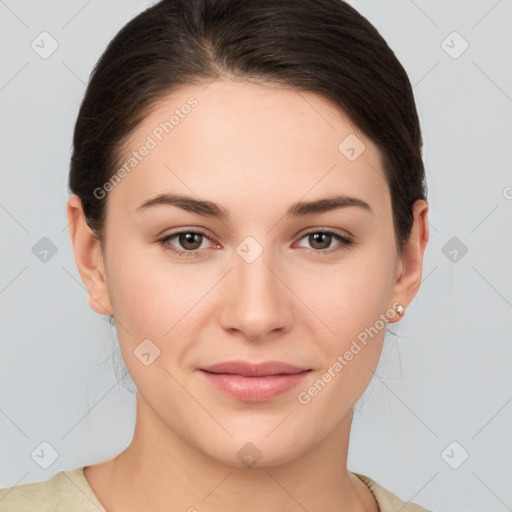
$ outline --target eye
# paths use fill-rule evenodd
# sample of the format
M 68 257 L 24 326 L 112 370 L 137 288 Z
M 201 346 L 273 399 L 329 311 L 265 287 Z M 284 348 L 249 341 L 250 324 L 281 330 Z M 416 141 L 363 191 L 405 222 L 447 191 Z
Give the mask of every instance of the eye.
M 205 248 L 202 243 L 206 240 L 213 241 L 206 234 L 200 231 L 184 230 L 166 236 L 159 240 L 158 241 L 162 246 L 175 252 L 181 256 L 193 256 L 191 257 L 199 256 L 201 251 L 207 251 L 212 249 L 210 248 Z M 178 247 L 170 241 L 177 238 Z M 178 248 L 181 247 L 186 250 Z
M 314 250 L 310 252 L 320 253 L 321 254 L 325 252 L 329 254 L 340 249 L 346 248 L 354 242 L 349 238 L 333 231 L 323 230 L 318 230 L 308 232 L 300 239 L 302 240 L 306 238 L 308 242 Z M 330 244 L 334 241 L 338 241 L 338 245 L 332 248 Z

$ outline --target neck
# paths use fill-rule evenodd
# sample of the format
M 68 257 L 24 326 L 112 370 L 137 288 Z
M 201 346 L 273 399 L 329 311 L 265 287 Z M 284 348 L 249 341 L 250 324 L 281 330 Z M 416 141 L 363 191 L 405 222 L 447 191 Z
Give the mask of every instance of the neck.
M 132 509 L 141 512 L 172 512 L 176 511 L 209 512 L 225 511 L 228 504 L 230 510 L 242 510 L 246 512 L 275 511 L 289 512 L 324 509 L 342 512 L 379 512 L 376 502 L 368 487 L 347 470 L 348 444 L 352 419 L 352 411 L 323 442 L 290 461 L 261 467 L 236 467 L 214 459 L 177 435 L 164 425 L 138 392 L 137 397 L 137 416 L 133 439 L 129 446 L 115 458 L 87 468 L 87 479 L 107 511 L 116 512 Z

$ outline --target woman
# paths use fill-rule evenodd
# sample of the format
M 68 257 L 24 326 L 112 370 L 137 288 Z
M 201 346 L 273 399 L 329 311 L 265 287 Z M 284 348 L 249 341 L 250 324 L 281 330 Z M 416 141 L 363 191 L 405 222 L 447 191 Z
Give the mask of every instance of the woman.
M 109 45 L 94 70 L 77 119 L 69 184 L 68 218 L 76 262 L 94 310 L 113 319 L 125 363 L 137 389 L 136 427 L 131 445 L 113 459 L 55 474 L 50 480 L 6 489 L 0 495 L 2 510 L 122 511 L 329 510 L 359 512 L 421 511 L 425 508 L 405 502 L 370 478 L 346 469 L 353 407 L 368 386 L 378 362 L 387 324 L 399 321 L 419 289 L 428 230 L 421 133 L 411 87 L 405 71 L 374 26 L 341 0 L 163 0 L 129 22 Z

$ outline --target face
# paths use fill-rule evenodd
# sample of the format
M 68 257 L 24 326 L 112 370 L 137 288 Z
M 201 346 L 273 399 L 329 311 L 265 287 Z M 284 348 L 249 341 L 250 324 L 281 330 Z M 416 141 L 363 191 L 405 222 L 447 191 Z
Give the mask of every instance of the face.
M 378 148 L 342 113 L 316 94 L 284 89 L 274 85 L 219 80 L 209 84 L 189 86 L 162 99 L 133 134 L 124 150 L 118 181 L 108 184 L 106 232 L 103 256 L 109 304 L 114 315 L 123 356 L 140 396 L 158 423 L 214 459 L 241 466 L 239 448 L 249 441 L 258 449 L 261 465 L 287 461 L 319 444 L 345 420 L 367 386 L 378 363 L 387 322 L 398 320 L 392 305 L 401 299 L 396 286 L 404 266 L 395 244 L 390 196 Z M 232 360 L 256 364 L 275 360 L 293 365 L 300 374 L 275 376 L 289 370 L 266 368 L 266 377 L 227 376 L 225 368 L 215 375 L 201 370 L 207 367 Z M 167 196 L 186 196 L 174 202 Z

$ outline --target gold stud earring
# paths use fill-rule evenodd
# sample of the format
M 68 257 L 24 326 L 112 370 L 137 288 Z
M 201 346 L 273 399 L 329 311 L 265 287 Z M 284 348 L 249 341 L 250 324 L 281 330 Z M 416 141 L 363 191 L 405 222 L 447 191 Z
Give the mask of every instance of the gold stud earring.
M 395 307 L 396 311 L 400 316 L 403 316 L 405 312 L 405 309 L 403 305 L 399 304 Z

